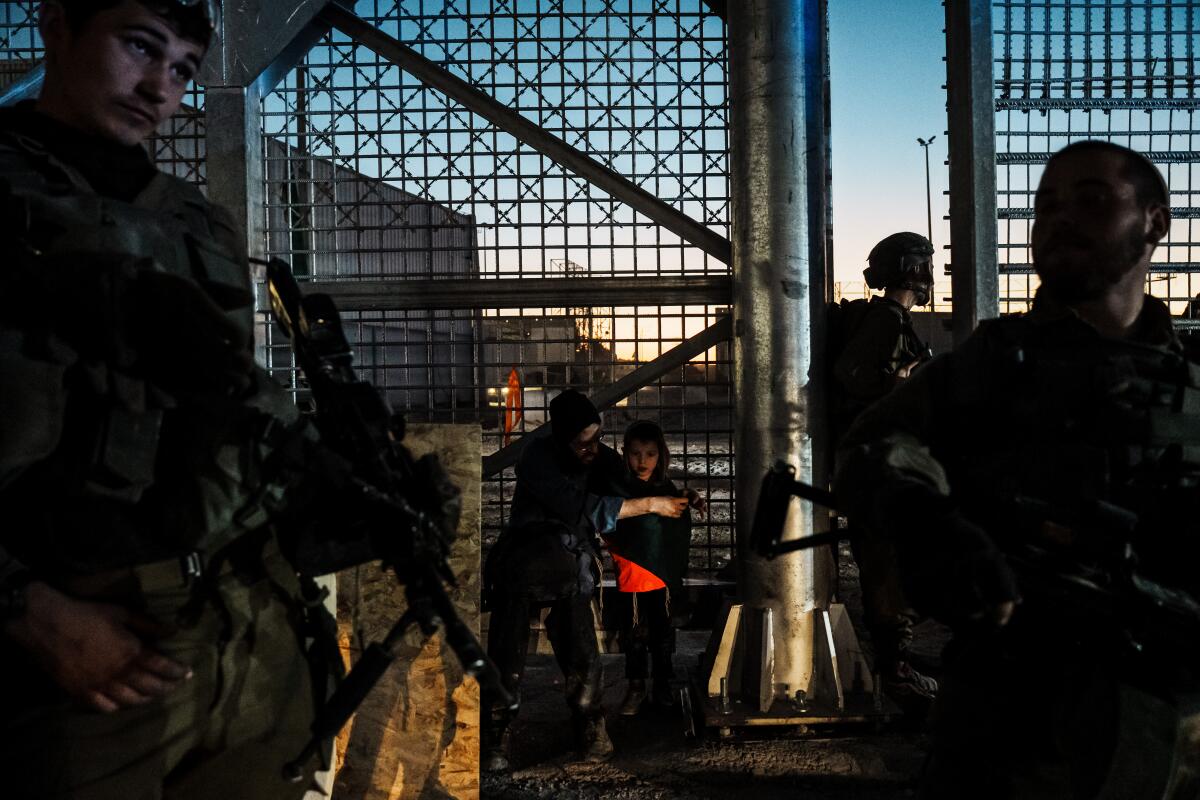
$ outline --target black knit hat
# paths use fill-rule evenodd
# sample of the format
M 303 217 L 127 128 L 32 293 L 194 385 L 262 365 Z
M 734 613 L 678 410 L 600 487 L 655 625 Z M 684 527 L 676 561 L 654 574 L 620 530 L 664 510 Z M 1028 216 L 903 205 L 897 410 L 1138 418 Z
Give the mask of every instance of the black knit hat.
M 556 396 L 549 404 L 552 433 L 555 439 L 564 443 L 570 443 L 579 433 L 592 424 L 601 424 L 601 418 L 595 407 L 586 396 L 572 389 L 567 389 Z

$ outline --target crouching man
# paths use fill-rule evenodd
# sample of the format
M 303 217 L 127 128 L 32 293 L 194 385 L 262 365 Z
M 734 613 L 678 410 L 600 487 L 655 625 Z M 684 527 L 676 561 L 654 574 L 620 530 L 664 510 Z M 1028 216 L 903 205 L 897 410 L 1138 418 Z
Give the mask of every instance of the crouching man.
M 599 762 L 609 758 L 614 748 L 606 732 L 602 703 L 602 671 L 591 603 L 600 573 L 596 536 L 613 531 L 618 519 L 652 513 L 677 518 L 687 509 L 688 498 L 654 497 L 627 499 L 593 493 L 598 476 L 617 474 L 624 467 L 618 454 L 600 442 L 600 416 L 589 400 L 579 392 L 567 389 L 550 402 L 551 435 L 531 441 L 516 467 L 517 481 L 509 523 L 487 559 L 485 582 L 492 609 L 487 652 L 495 663 L 507 688 L 517 699 L 527 653 L 531 607 L 548 604 L 551 610 L 544 624 L 565 681 L 566 700 L 573 719 L 577 748 L 582 759 Z M 500 706 L 493 697 L 483 697 L 484 714 L 483 769 L 494 771 L 508 769 L 508 729 L 515 712 Z

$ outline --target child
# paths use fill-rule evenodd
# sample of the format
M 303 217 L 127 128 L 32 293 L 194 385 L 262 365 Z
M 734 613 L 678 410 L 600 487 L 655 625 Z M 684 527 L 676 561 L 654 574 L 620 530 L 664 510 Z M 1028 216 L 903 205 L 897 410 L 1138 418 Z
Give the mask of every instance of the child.
M 670 614 L 672 597 L 679 598 L 686 569 L 691 525 L 690 517 L 686 511 L 677 519 L 655 514 L 621 519 L 607 541 L 617 572 L 617 589 L 631 600 L 620 633 L 626 657 L 626 674 L 630 687 L 619 712 L 625 715 L 637 714 L 646 698 L 647 655 L 653 660 L 653 687 L 650 697 L 655 706 L 667 707 L 673 704 L 670 682 L 675 678 L 671 658 L 674 648 L 674 634 Z M 623 450 L 626 473 L 615 488 L 621 495 L 633 498 L 655 496 L 687 497 L 692 507 L 702 511 L 706 505 L 699 494 L 691 490 L 681 492 L 666 476 L 670 456 L 661 427 L 652 422 L 640 420 L 629 427 L 624 437 Z

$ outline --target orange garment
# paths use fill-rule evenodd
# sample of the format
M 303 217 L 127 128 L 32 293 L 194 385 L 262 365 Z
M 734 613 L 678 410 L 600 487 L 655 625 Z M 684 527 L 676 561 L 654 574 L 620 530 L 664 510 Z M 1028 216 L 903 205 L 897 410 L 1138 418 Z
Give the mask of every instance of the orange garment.
M 619 592 L 645 592 L 664 588 L 667 584 L 652 572 L 637 564 L 624 558 L 614 551 L 610 546 L 609 551 L 616 568 L 617 578 L 617 587 Z

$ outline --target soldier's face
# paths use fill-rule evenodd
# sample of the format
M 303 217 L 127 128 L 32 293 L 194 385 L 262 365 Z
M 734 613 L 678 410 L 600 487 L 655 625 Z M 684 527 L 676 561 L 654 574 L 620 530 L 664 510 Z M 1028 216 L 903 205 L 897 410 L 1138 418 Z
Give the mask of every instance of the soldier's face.
M 1063 302 L 1097 299 L 1148 259 L 1155 243 L 1149 209 L 1139 206 L 1134 185 L 1123 176 L 1124 160 L 1119 154 L 1100 151 L 1084 151 L 1057 158 L 1045 171 L 1036 194 L 1034 223 L 1031 234 L 1031 246 L 1035 268 L 1045 287 Z
M 185 89 L 198 71 L 205 47 L 197 42 L 180 36 L 165 19 L 135 0 L 127 0 L 118 6 L 96 13 L 79 32 L 71 30 L 63 8 L 53 1 L 45 5 L 40 25 L 48 50 L 47 82 L 37 108 L 81 130 L 130 146 L 142 142 L 179 108 Z
M 916 296 L 915 305 L 922 306 L 928 304 L 932 292 L 933 282 L 933 273 L 932 256 L 919 253 L 908 253 L 903 256 L 901 275 L 911 276 L 906 282 Z

